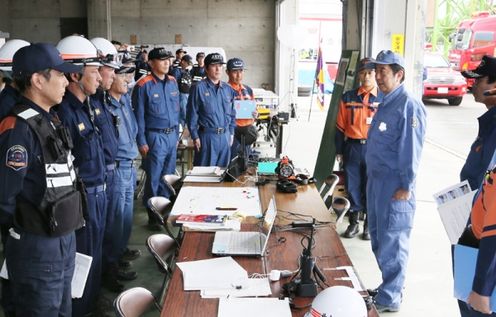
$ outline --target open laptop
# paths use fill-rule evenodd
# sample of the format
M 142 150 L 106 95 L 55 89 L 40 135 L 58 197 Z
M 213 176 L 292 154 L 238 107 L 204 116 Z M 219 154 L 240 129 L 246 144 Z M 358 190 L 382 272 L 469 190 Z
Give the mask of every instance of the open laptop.
M 264 216 L 262 225 L 259 228 L 259 232 L 251 231 L 240 232 L 234 231 L 219 231 L 215 233 L 215 235 L 212 249 L 212 253 L 216 255 L 232 255 L 255 256 L 263 256 L 265 252 L 273 225 L 276 217 L 277 209 L 274 196 L 273 196 L 270 201 Z

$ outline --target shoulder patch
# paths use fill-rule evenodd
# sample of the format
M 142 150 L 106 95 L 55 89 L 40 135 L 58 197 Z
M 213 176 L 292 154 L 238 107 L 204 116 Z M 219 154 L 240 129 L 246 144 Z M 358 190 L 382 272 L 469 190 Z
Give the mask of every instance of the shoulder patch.
M 19 145 L 15 145 L 8 149 L 6 156 L 6 166 L 11 168 L 16 171 L 18 171 L 27 167 L 28 163 L 28 155 L 27 151 L 24 146 Z
M 6 131 L 14 128 L 16 123 L 17 118 L 13 116 L 9 116 L 0 122 L 0 134 L 2 134 Z
M 152 75 L 148 75 L 144 77 L 137 82 L 137 85 L 140 87 L 144 86 L 147 82 L 152 81 L 154 81 L 154 79 Z

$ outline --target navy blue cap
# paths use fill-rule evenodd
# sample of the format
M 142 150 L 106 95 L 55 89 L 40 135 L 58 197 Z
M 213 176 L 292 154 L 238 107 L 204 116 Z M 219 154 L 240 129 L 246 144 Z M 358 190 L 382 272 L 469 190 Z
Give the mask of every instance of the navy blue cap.
M 149 60 L 156 59 L 166 59 L 172 57 L 173 57 L 172 53 L 164 48 L 162 47 L 155 47 L 149 52 L 148 57 Z
M 192 64 L 193 62 L 193 60 L 191 56 L 186 54 L 187 55 L 184 55 L 181 59 L 181 61 L 184 61 L 188 63 L 188 64 Z
M 227 69 L 228 71 L 235 70 L 243 70 L 244 68 L 244 61 L 239 58 L 231 58 L 233 59 L 229 59 L 227 63 Z
M 469 70 L 461 72 L 462 75 L 467 78 L 479 78 L 491 75 L 493 76 L 496 75 L 496 58 L 485 55 L 482 59 L 480 63 L 476 69 L 471 71 Z
M 375 69 L 375 65 L 372 60 L 371 58 L 364 58 L 360 60 L 358 66 L 358 72 L 359 72 L 363 70 L 370 69 Z
M 187 54 L 185 53 L 188 53 L 182 48 L 180 48 L 176 50 L 176 54 L 183 53 Z
M 225 64 L 224 60 L 222 55 L 218 53 L 211 53 L 206 56 L 204 62 L 205 66 L 217 64 Z
M 396 64 L 402 67 L 403 68 L 405 68 L 404 58 L 390 50 L 381 50 L 383 51 L 379 52 L 375 60 L 374 59 L 370 60 L 375 64 L 387 65 Z
M 13 57 L 13 62 L 12 71 L 14 76 L 22 76 L 29 75 L 47 69 L 53 69 L 65 73 L 76 73 L 81 71 L 82 66 L 71 64 L 64 61 L 56 47 L 48 43 L 35 43 L 28 46 L 23 47 L 16 52 Z

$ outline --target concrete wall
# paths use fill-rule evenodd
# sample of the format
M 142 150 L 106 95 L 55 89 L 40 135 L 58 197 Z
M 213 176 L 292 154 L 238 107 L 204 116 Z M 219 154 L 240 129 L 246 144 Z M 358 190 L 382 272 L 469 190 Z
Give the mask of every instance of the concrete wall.
M 10 0 L 0 0 L 0 30 L 10 33 L 10 39 L 18 38 L 33 42 L 40 42 L 40 41 L 56 43 L 60 40 L 60 18 L 86 17 L 86 6 L 85 1 L 77 0 L 70 0 L 66 1 L 58 0 L 32 0 L 28 1 Z
M 69 17 L 88 17 L 89 37 L 111 35 L 113 39 L 129 43 L 131 34 L 137 35 L 138 44 L 145 43 L 175 43 L 176 34 L 182 34 L 182 43 L 192 46 L 206 46 L 223 47 L 228 57 L 240 57 L 246 61 L 245 83 L 258 88 L 266 82 L 274 90 L 275 4 L 274 0 L 95 0 L 0 0 L 0 31 L 9 32 L 12 38 L 20 38 L 30 41 L 44 41 L 56 43 L 60 40 L 60 18 Z M 110 17 L 110 25 L 107 24 L 107 17 Z M 110 15 L 106 12 L 110 7 Z
M 274 44 L 275 32 L 274 27 L 275 5 L 273 0 L 170 0 L 166 1 L 156 0 L 113 0 L 111 9 L 112 15 L 112 38 L 124 42 L 129 42 L 131 34 L 137 35 L 138 44 L 175 43 L 176 34 L 180 34 L 182 38 L 182 43 L 191 46 L 203 46 L 224 47 L 228 58 L 239 57 L 245 61 L 247 69 L 245 73 L 245 82 L 249 85 L 258 87 L 267 82 L 273 90 L 274 84 Z M 90 34 L 90 36 L 96 36 L 101 34 Z

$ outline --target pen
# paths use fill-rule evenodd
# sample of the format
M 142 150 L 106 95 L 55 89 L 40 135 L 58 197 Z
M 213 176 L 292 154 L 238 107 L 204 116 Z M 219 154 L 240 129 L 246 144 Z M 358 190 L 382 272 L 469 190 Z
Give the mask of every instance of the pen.
M 216 207 L 216 210 L 231 211 L 235 211 L 238 209 L 235 207 Z

